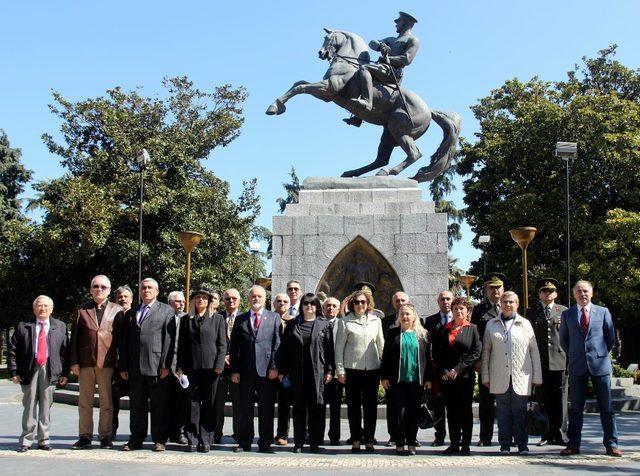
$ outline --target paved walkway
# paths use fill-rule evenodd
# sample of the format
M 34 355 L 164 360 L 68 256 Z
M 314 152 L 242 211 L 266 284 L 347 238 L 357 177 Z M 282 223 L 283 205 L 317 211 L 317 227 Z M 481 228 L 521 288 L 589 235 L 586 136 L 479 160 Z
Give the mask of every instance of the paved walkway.
M 441 474 L 480 474 L 489 471 L 494 475 L 521 473 L 526 474 L 596 473 L 601 474 L 640 474 L 640 413 L 625 413 L 618 416 L 621 447 L 627 456 L 618 460 L 603 455 L 599 417 L 588 415 L 585 419 L 582 455 L 570 458 L 559 458 L 560 447 L 536 447 L 533 440 L 530 445 L 532 454 L 527 457 L 497 455 L 497 448 L 473 448 L 471 457 L 446 457 L 439 454 L 443 448 L 432 448 L 428 445 L 433 439 L 433 430 L 421 430 L 418 437 L 423 444 L 415 457 L 398 457 L 393 450 L 379 445 L 375 454 L 352 455 L 347 446 L 334 447 L 326 446 L 326 452 L 320 455 L 292 454 L 291 447 L 276 448 L 276 453 L 265 455 L 254 452 L 239 454 L 232 453 L 233 441 L 227 437 L 208 454 L 186 454 L 179 446 L 170 445 L 165 453 L 158 454 L 150 451 L 151 443 L 145 443 L 145 450 L 126 453 L 120 451 L 95 449 L 83 451 L 73 451 L 68 448 L 77 438 L 77 407 L 55 403 L 52 412 L 52 443 L 55 450 L 50 453 L 34 450 L 24 454 L 16 454 L 22 407 L 20 403 L 21 395 L 19 387 L 3 380 L 0 384 L 0 460 L 6 475 L 27 469 L 32 473 L 78 475 L 128 475 L 133 471 L 142 471 L 150 475 L 173 473 L 210 474 L 213 469 L 224 474 L 236 475 L 261 472 L 277 472 L 283 474 L 311 475 L 333 473 L 361 475 L 363 471 L 390 474 L 416 474 L 434 470 Z M 385 422 L 379 422 L 376 438 L 382 443 L 387 439 Z M 122 428 L 128 429 L 128 412 L 121 412 Z M 127 438 L 127 434 L 117 438 L 116 447 L 120 447 Z M 347 422 L 343 420 L 343 441 L 348 435 Z M 231 420 L 226 419 L 225 432 L 230 432 Z M 478 424 L 474 428 L 474 442 L 477 438 Z

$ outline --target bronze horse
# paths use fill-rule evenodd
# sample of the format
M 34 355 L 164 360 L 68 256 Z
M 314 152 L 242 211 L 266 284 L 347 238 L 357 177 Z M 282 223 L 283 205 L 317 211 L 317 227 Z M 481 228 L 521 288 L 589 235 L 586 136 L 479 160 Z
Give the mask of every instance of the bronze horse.
M 404 88 L 400 91 L 396 86 L 374 82 L 373 109 L 368 111 L 351 100 L 360 94 L 357 74 L 360 65 L 370 62 L 368 47 L 362 38 L 353 33 L 342 31 L 324 29 L 327 33 L 319 53 L 319 58 L 330 60 L 330 66 L 321 81 L 313 83 L 298 81 L 285 93 L 269 106 L 265 114 L 269 115 L 285 113 L 285 105 L 288 100 L 299 94 L 309 94 L 326 102 L 334 102 L 366 122 L 383 126 L 383 132 L 380 142 L 376 159 L 371 163 L 362 167 L 344 172 L 343 177 L 359 176 L 389 164 L 391 154 L 395 146 L 400 146 L 408 156 L 405 160 L 389 170 L 381 168 L 376 175 L 397 175 L 423 156 L 414 141 L 423 135 L 428 128 L 432 118 L 443 130 L 444 136 L 436 152 L 432 155 L 430 165 L 421 168 L 413 178 L 419 182 L 424 182 L 432 180 L 447 169 L 455 152 L 460 128 L 460 117 L 457 113 L 434 110 L 430 110 L 425 102 L 415 93 Z

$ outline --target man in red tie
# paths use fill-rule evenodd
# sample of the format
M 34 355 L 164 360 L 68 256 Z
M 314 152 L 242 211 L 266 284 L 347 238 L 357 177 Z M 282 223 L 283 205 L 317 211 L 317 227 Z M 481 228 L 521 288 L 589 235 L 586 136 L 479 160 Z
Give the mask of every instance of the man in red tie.
M 55 384 L 66 385 L 68 373 L 67 355 L 67 336 L 65 323 L 51 317 L 54 302 L 47 296 L 42 295 L 37 297 L 33 303 L 34 318 L 19 324 L 9 343 L 8 354 L 8 368 L 11 373 L 13 382 L 21 385 L 23 396 L 22 403 L 24 407 L 22 421 L 23 430 L 19 440 L 18 452 L 25 452 L 29 450 L 37 433 L 38 448 L 47 451 L 51 450 L 49 431 L 50 414 Z M 38 407 L 36 420 L 36 404 Z
M 254 436 L 253 413 L 254 404 L 257 399 L 258 407 L 259 429 L 258 447 L 260 452 L 272 452 L 271 447 L 274 437 L 273 425 L 275 392 L 278 373 L 275 360 L 280 343 L 280 330 L 281 322 L 279 314 L 265 309 L 266 292 L 263 287 L 256 285 L 249 290 L 250 311 L 237 317 L 232 330 L 230 341 L 230 369 L 232 382 L 238 384 L 238 406 L 234 408 L 234 419 L 238 446 L 234 452 L 250 451 L 252 441 Z
M 568 357 L 569 387 L 571 391 L 571 401 L 569 409 L 568 444 L 560 455 L 568 456 L 580 453 L 580 449 L 584 407 L 588 381 L 592 381 L 597 402 L 604 434 L 603 441 L 607 454 L 616 457 L 623 456 L 618 447 L 617 428 L 611 400 L 611 378 L 612 368 L 609 354 L 615 342 L 615 331 L 609 310 L 605 307 L 598 306 L 592 303 L 593 287 L 589 281 L 580 280 L 573 286 L 573 293 L 576 304 L 561 314 L 560 343 Z

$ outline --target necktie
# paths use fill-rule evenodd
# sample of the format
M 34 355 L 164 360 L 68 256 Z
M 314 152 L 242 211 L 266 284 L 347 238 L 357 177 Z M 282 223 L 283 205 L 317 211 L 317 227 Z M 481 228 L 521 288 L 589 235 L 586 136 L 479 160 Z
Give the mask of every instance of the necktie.
M 141 309 L 141 311 L 139 321 L 139 325 L 141 326 L 147 315 L 149 308 L 148 306 L 144 305 L 143 305 Z
M 551 312 L 549 307 L 545 307 L 544 312 L 545 317 L 548 321 L 550 318 L 550 312 Z
M 589 316 L 585 306 L 584 308 L 583 306 L 581 315 L 580 324 L 581 330 L 584 335 L 586 335 L 588 330 L 589 324 Z
M 255 313 L 254 328 L 255 332 L 257 332 L 259 328 L 260 324 L 260 315 L 259 313 Z
M 289 309 L 289 314 L 291 315 L 295 315 L 295 310 L 296 312 L 295 306 L 291 306 Z
M 232 330 L 233 328 L 235 316 L 236 315 L 232 314 L 228 316 L 227 327 L 227 336 L 230 340 Z
M 42 366 L 46 363 L 47 359 L 47 340 L 45 328 L 45 323 L 40 321 L 40 331 L 38 337 L 38 348 L 36 357 L 36 361 L 38 366 Z
M 500 305 L 501 304 L 497 303 L 494 305 L 496 312 L 497 313 L 499 314 L 501 311 Z

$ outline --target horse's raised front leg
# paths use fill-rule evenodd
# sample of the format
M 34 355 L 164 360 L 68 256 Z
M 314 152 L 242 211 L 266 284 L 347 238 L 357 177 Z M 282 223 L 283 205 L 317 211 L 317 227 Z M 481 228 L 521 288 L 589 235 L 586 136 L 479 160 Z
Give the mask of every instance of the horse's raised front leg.
M 390 131 L 385 126 L 378 149 L 378 153 L 375 161 L 367 165 L 357 169 L 346 171 L 342 174 L 342 177 L 355 177 L 371 171 L 388 164 L 393 150 L 397 144 Z
M 328 82 L 323 80 L 315 83 L 311 83 L 304 81 L 295 82 L 292 87 L 269 106 L 266 112 L 267 115 L 281 114 L 286 111 L 285 103 L 293 97 L 299 94 L 310 94 L 321 99 L 326 100 L 326 96 L 328 93 Z

